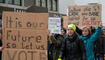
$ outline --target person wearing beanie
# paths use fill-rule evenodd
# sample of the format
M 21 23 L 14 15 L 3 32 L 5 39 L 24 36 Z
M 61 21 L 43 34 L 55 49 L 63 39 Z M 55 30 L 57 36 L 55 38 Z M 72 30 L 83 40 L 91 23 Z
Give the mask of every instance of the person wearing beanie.
M 65 60 L 86 60 L 86 52 L 83 41 L 79 38 L 75 31 L 76 31 L 76 26 L 73 24 L 69 24 L 68 27 L 68 31 L 67 36 L 63 42 L 62 45 L 60 53 L 58 60 L 63 60 L 64 56 L 65 58 Z

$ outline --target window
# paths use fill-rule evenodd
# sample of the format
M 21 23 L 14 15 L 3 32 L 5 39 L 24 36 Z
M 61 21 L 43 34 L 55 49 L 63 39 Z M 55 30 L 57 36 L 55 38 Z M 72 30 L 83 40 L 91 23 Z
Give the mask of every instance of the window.
M 58 3 L 58 1 L 56 0 L 49 0 L 49 5 L 48 6 L 49 10 L 53 11 L 57 11 Z
M 8 0 L 8 4 L 13 4 L 13 0 Z
M 41 6 L 41 1 L 40 0 L 36 0 L 36 6 Z
M 4 0 L 0 0 L 0 3 L 4 2 L 2 1 Z
M 21 0 L 14 0 L 14 4 L 16 5 L 20 5 L 21 7 Z
M 8 0 L 8 4 L 18 5 L 21 6 L 22 4 L 22 0 Z
M 47 8 L 47 0 L 35 0 L 35 2 L 34 2 L 36 6 L 45 7 Z
M 47 7 L 47 0 L 41 0 L 42 2 L 42 7 Z
M 49 0 L 49 5 L 48 6 L 49 10 L 52 10 L 52 0 Z
M 0 3 L 4 3 L 4 0 L 0 0 Z
M 57 0 L 53 0 L 53 11 L 57 11 Z

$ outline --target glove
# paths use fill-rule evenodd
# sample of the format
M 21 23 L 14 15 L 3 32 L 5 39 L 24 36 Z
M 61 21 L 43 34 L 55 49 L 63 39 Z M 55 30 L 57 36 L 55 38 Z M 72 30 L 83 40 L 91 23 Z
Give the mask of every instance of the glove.
M 63 60 L 60 58 L 58 58 L 58 60 Z

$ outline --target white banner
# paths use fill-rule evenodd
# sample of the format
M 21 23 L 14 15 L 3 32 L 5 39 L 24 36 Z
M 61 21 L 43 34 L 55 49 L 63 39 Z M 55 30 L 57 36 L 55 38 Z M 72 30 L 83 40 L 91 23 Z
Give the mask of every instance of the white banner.
M 50 17 L 48 21 L 48 29 L 49 29 L 51 33 L 60 34 L 61 34 L 61 18 Z

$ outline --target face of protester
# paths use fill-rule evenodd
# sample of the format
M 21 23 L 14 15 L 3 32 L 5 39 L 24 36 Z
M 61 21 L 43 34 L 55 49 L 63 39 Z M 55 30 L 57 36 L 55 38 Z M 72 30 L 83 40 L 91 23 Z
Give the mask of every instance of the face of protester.
M 61 30 L 61 35 L 64 35 L 65 34 L 64 30 Z
M 72 36 L 74 34 L 74 30 L 72 28 L 68 28 L 68 32 L 69 36 Z
M 83 36 L 87 36 L 89 33 L 89 29 L 87 28 L 83 28 L 82 32 Z

